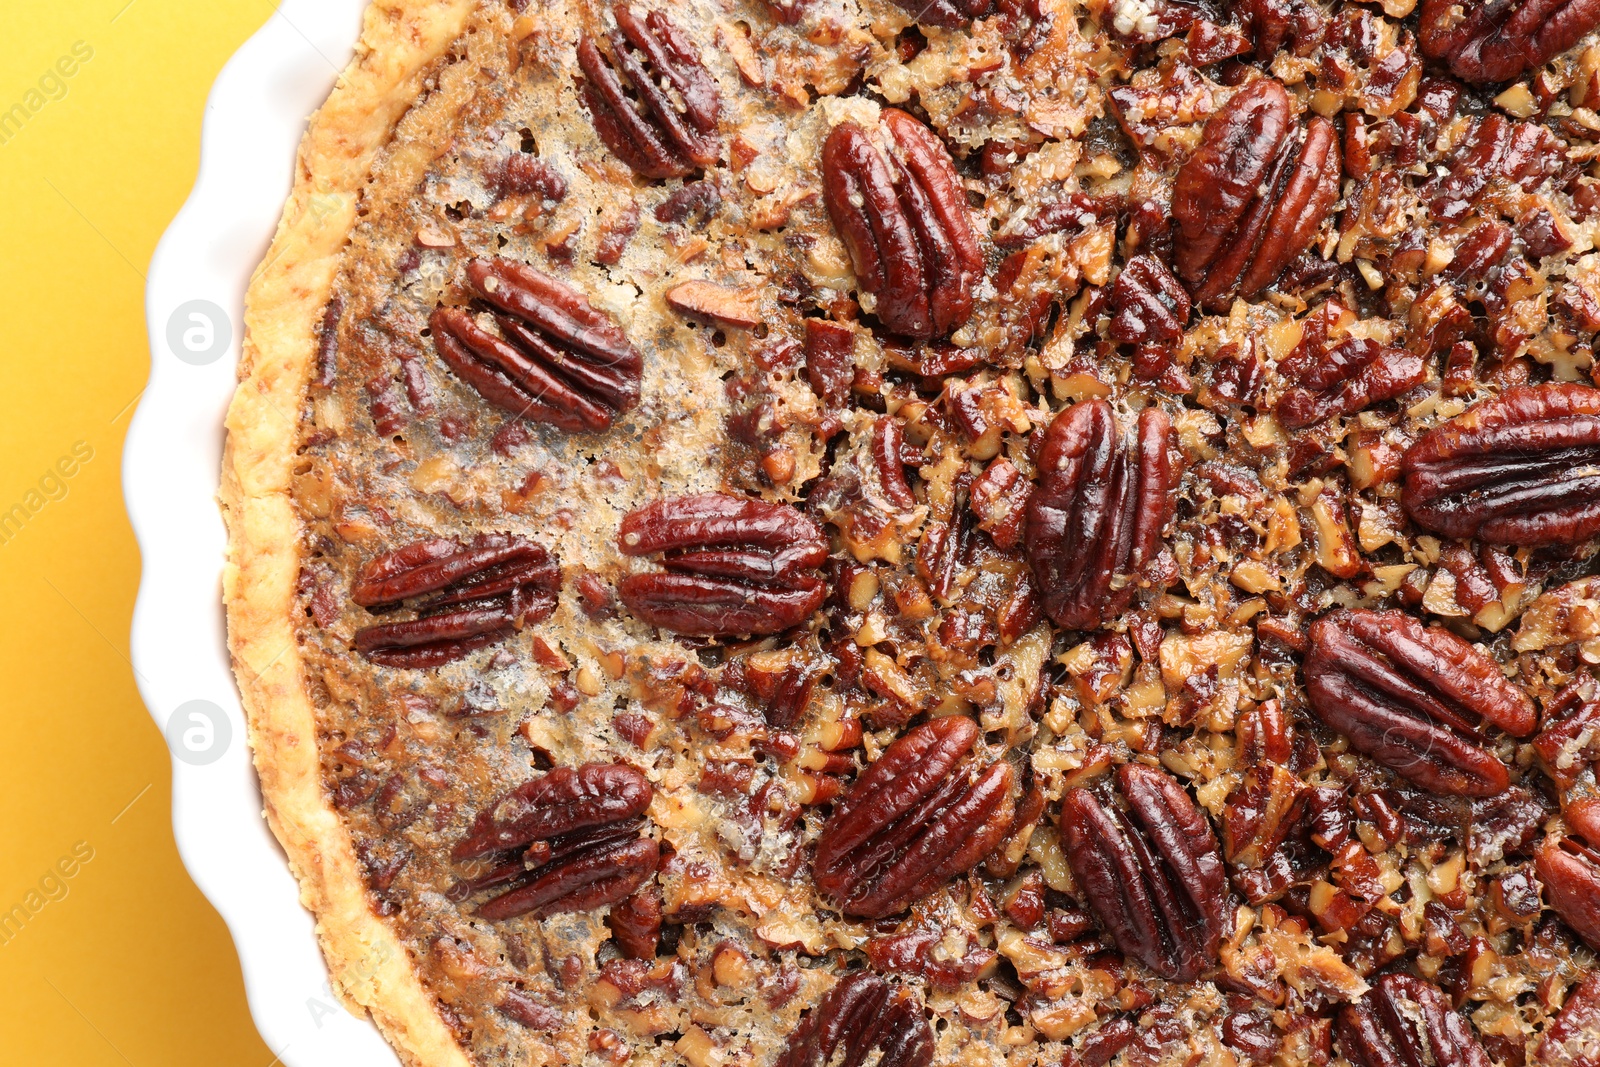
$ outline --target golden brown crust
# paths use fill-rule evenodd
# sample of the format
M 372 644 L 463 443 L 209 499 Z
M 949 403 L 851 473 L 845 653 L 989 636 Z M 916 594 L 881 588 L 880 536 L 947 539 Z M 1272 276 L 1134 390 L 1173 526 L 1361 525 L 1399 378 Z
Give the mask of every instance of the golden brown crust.
M 371 910 L 352 844 L 321 783 L 314 712 L 306 691 L 303 662 L 291 628 L 302 528 L 289 493 L 299 431 L 297 418 L 316 359 L 316 323 L 334 280 L 363 186 L 399 122 L 421 94 L 429 69 L 456 39 L 475 0 L 378 0 L 369 7 L 355 57 L 324 106 L 313 117 L 299 151 L 295 185 L 273 242 L 248 291 L 239 387 L 230 408 L 220 497 L 231 540 L 224 584 L 232 658 L 246 712 L 269 824 L 287 853 L 306 907 L 313 911 L 333 987 L 352 1013 L 369 1014 L 406 1062 L 448 1065 L 468 1062 L 417 975 L 403 943 Z

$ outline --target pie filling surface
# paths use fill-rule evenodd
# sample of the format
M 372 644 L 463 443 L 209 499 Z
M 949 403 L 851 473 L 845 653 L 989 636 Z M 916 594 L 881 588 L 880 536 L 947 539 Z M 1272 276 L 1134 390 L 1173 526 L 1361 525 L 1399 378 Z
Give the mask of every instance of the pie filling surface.
M 362 77 L 405 53 L 417 72 L 329 107 L 374 153 L 357 181 L 328 179 L 336 150 L 308 155 L 293 233 L 336 235 L 327 255 L 264 265 L 254 302 L 285 301 L 241 390 L 290 398 L 235 420 L 234 435 L 271 424 L 288 503 L 271 526 L 242 519 L 268 492 L 245 479 L 226 491 L 236 557 L 290 559 L 288 690 L 261 684 L 284 664 L 239 653 L 267 801 L 318 915 L 340 987 L 415 1062 L 595 1064 L 1506 1067 L 1600 1064 L 1600 681 L 1600 370 L 1600 48 L 1595 0 L 1232 0 L 806 0 L 411 2 L 370 15 Z M 267 621 L 242 607 L 263 587 L 248 565 L 230 595 L 237 653 Z M 449 8 L 458 22 L 428 55 L 408 30 Z M 350 945 L 391 946 L 369 976 Z M 313 768 L 292 799 L 281 766 Z

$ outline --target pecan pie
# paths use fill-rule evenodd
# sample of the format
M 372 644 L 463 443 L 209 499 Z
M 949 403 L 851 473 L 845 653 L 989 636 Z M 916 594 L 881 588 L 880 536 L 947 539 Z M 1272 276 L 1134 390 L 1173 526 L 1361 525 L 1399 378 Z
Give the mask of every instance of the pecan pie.
M 963 1067 L 1600 1067 L 1600 0 L 620 0 L 388 0 L 371 8 L 357 58 L 311 126 L 282 228 L 248 295 L 246 348 L 224 473 L 231 642 L 268 814 L 313 911 L 335 989 L 412 1063 Z

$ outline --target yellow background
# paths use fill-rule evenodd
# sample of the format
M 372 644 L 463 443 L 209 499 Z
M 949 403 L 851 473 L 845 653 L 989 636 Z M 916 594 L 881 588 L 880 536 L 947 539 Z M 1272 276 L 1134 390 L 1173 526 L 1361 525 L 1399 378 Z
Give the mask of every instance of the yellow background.
M 79 441 L 94 457 L 52 491 L 21 532 L 0 546 L 0 660 L 7 668 L 0 740 L 0 913 L 20 902 L 81 841 L 94 855 L 0 952 L 0 1064 L 149 1066 L 193 1063 L 269 1067 L 275 1060 L 250 1023 L 238 963 L 225 926 L 186 876 L 172 841 L 169 753 L 135 689 L 126 651 L 140 562 L 122 505 L 119 464 L 130 412 L 148 376 L 149 356 L 143 313 L 144 274 L 156 242 L 193 185 L 205 95 L 222 64 L 274 10 L 266 0 L 0 0 L 10 17 L 0 47 L 0 111 L 11 108 L 80 41 L 94 53 L 0 150 L 0 512 L 23 500 Z

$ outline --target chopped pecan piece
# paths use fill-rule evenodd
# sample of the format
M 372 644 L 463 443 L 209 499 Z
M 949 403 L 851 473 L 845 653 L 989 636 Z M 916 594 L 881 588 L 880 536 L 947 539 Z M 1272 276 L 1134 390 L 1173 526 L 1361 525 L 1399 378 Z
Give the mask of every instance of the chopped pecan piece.
M 970 491 L 970 507 L 979 529 L 989 533 L 998 548 L 1009 550 L 1019 541 L 1026 512 L 1026 504 L 1032 492 L 1032 486 L 1014 464 L 1004 456 L 996 458 L 972 484 Z
M 967 953 L 958 959 L 949 958 L 940 947 L 945 935 L 941 929 L 933 928 L 869 939 L 861 946 L 872 969 L 880 973 L 896 973 L 921 976 L 927 979 L 934 989 L 944 992 L 954 992 L 992 966 L 997 955 L 993 950 L 970 944 Z
M 559 565 L 543 547 L 510 534 L 488 533 L 466 542 L 444 539 L 420 540 L 369 561 L 361 570 L 352 589 L 353 602 L 376 613 L 408 607 L 415 613 L 410 620 L 382 623 L 361 629 L 355 636 L 355 647 L 368 659 L 383 666 L 424 669 L 443 665 L 549 617 L 556 607 L 559 585 Z
M 973 290 L 985 263 L 971 223 L 965 194 L 947 149 L 933 132 L 906 112 L 889 107 L 882 112 L 880 126 L 894 147 L 890 153 L 881 150 L 867 130 L 848 120 L 834 127 L 821 152 L 824 193 L 829 216 L 849 252 L 860 287 L 876 301 L 875 313 L 888 331 L 922 341 L 942 336 L 965 323 L 972 313 Z
M 1566 160 L 1566 147 L 1547 128 L 1536 123 L 1511 121 L 1493 112 L 1475 123 L 1452 151 L 1450 168 L 1429 185 L 1429 210 L 1435 219 L 1450 223 L 1461 223 L 1469 217 L 1475 204 L 1498 182 L 1531 194 L 1542 184 L 1560 171 Z
M 1058 414 L 1047 431 L 1039 457 L 1040 481 L 1026 505 L 1025 548 L 1048 615 L 1061 626 L 1073 629 L 1093 629 L 1124 610 L 1131 602 L 1139 582 L 1160 548 L 1160 534 L 1170 512 L 1172 491 L 1177 480 L 1170 449 L 1171 422 L 1164 411 L 1151 407 L 1140 413 L 1135 434 L 1126 439 L 1108 402 L 1091 398 Z
M 1321 354 L 1314 362 L 1309 357 L 1300 363 L 1294 358 L 1303 354 L 1298 350 L 1279 366 L 1281 372 L 1299 383 L 1281 396 L 1275 409 L 1280 422 L 1288 429 L 1301 429 L 1330 417 L 1354 414 L 1373 404 L 1399 396 L 1426 379 L 1427 369 L 1422 358 L 1414 353 L 1361 338 L 1350 338 Z
M 1303 666 L 1311 708 L 1326 724 L 1348 736 L 1354 748 L 1424 788 L 1444 794 L 1484 797 L 1503 793 L 1509 785 L 1509 770 L 1489 749 L 1480 728 L 1485 721 L 1521 738 L 1535 729 L 1537 713 L 1529 697 L 1504 677 L 1498 665 L 1482 651 L 1448 631 L 1428 628 L 1405 612 L 1337 611 L 1318 619 L 1310 628 L 1311 646 Z
M 1176 174 L 1172 213 L 1178 224 L 1175 260 L 1179 275 L 1190 285 L 1195 303 L 1210 310 L 1224 310 L 1235 294 L 1251 300 L 1272 285 L 1294 259 L 1308 247 L 1339 196 L 1341 161 L 1338 132 L 1327 118 L 1313 117 L 1302 135 L 1297 126 L 1287 91 L 1275 80 L 1260 80 L 1239 91 L 1205 126 L 1201 145 Z
M 519 990 L 507 990 L 497 1007 L 500 1013 L 531 1030 L 549 1033 L 557 1031 L 566 1021 L 562 1012 L 548 1005 L 535 1000 Z
M 655 872 L 660 850 L 654 838 L 639 836 L 654 790 L 641 772 L 625 764 L 586 764 L 577 768 L 557 768 L 512 790 L 476 818 L 469 833 L 451 852 L 455 862 L 494 856 L 488 872 L 452 887 L 452 898 L 462 900 L 487 889 L 500 891 L 476 910 L 478 915 L 495 921 L 532 913 L 535 918 L 563 912 L 590 910 L 624 900 Z
M 1563 789 L 1571 789 L 1591 764 L 1600 759 L 1600 695 L 1595 694 L 1592 679 L 1581 678 L 1564 689 L 1545 705 L 1542 728 L 1532 743 L 1547 774 Z
M 1600 973 L 1590 973 L 1569 993 L 1558 1017 L 1546 1032 L 1535 1057 L 1537 1063 L 1546 1067 L 1600 1067 Z
M 652 959 L 656 956 L 660 940 L 663 902 L 659 887 L 646 884 L 629 896 L 613 905 L 608 921 L 614 938 L 625 957 L 633 959 Z
M 566 283 L 509 259 L 474 259 L 467 267 L 467 278 L 477 294 L 488 303 L 499 333 L 488 331 L 468 308 L 439 307 L 429 320 L 435 345 L 442 359 L 486 400 L 515 416 L 543 422 L 571 432 L 608 430 L 617 416 L 637 404 L 643 360 L 613 320 L 592 306 L 583 294 Z
M 806 377 L 813 390 L 829 409 L 841 408 L 847 402 L 854 375 L 856 335 L 851 327 L 827 320 L 807 319 L 804 347 Z
M 1268 62 L 1287 46 L 1295 55 L 1307 55 L 1322 39 L 1325 16 L 1310 0 L 1230 0 L 1230 7 L 1241 28 L 1254 43 L 1257 57 Z
M 559 202 L 567 195 L 567 182 L 552 165 L 536 156 L 524 153 L 515 153 L 506 159 L 491 179 L 492 188 L 499 197 L 538 194 L 541 198 Z
M 1514 387 L 1429 432 L 1407 451 L 1402 462 L 1405 510 L 1420 526 L 1446 536 L 1525 546 L 1581 543 L 1600 531 L 1600 390 L 1571 383 Z
M 882 978 L 865 971 L 844 976 L 813 1010 L 805 1016 L 776 1061 L 776 1067 L 826 1067 L 842 1052 L 842 1067 L 862 1064 L 876 1051 L 878 1067 L 930 1067 L 935 1052 L 934 1037 L 920 999 L 907 988 L 892 986 Z
M 828 554 L 828 541 L 815 521 L 793 507 L 723 494 L 708 493 L 662 500 L 631 512 L 621 523 L 619 542 L 623 552 L 634 557 L 662 553 L 663 572 L 630 575 L 619 584 L 619 595 L 634 615 L 650 624 L 685 635 L 710 636 L 778 633 L 804 622 L 823 603 L 826 585 L 816 571 Z
M 818 841 L 814 863 L 815 883 L 849 915 L 875 919 L 895 914 L 986 859 L 1009 831 L 1015 813 L 1014 774 L 1008 762 L 962 766 L 980 734 L 973 720 L 951 715 L 919 726 L 894 742 L 869 766 L 835 808 Z
M 1164 978 L 1193 981 L 1217 963 L 1221 941 L 1227 932 L 1228 889 L 1222 856 L 1209 822 L 1177 780 L 1164 771 L 1134 762 L 1120 766 L 1115 779 L 1126 810 L 1081 787 L 1070 790 L 1062 801 L 1061 828 L 1067 859 L 1091 910 L 1123 954 L 1139 960 Z
M 1573 801 L 1564 813 L 1568 831 L 1561 838 L 1547 837 L 1536 853 L 1535 866 L 1540 879 L 1544 884 L 1550 906 L 1592 947 L 1600 949 L 1600 798 L 1589 797 Z
M 1417 36 L 1425 57 L 1446 63 L 1452 72 L 1465 81 L 1478 84 L 1504 82 L 1540 66 L 1575 45 L 1600 25 L 1600 0 L 1496 0 L 1466 4 L 1458 0 L 1422 0 Z
M 753 328 L 762 322 L 759 294 L 753 290 L 732 288 L 701 280 L 693 280 L 679 284 L 665 294 L 666 302 L 676 310 L 695 317 L 722 322 L 736 327 Z
M 1347 1005 L 1341 1010 L 1336 1024 L 1340 1050 L 1353 1067 L 1491 1067 L 1491 1062 L 1467 1020 L 1455 1011 L 1439 988 L 1418 978 L 1403 974 L 1388 974 L 1379 979 L 1369 994 L 1360 1002 Z
M 623 2 L 612 9 L 617 26 L 605 36 L 611 53 L 607 56 L 593 37 L 584 34 L 576 52 L 584 78 L 584 94 L 598 136 L 624 163 L 641 176 L 653 179 L 684 177 L 717 163 L 722 147 L 718 131 L 720 99 L 716 84 L 704 67 L 690 39 L 661 11 L 650 11 L 643 16 Z
M 1181 283 L 1161 261 L 1153 256 L 1141 255 L 1130 260 L 1123 269 L 1112 288 L 1110 299 L 1112 319 L 1108 335 L 1115 342 L 1129 344 L 1173 342 L 1182 339 L 1191 311 L 1191 302 Z
M 1307 786 L 1297 776 L 1279 765 L 1268 763 L 1247 769 L 1238 787 L 1228 797 L 1222 822 L 1225 856 L 1235 867 L 1258 870 L 1275 853 L 1304 811 L 1308 800 Z
M 920 0 L 894 0 L 898 5 L 913 16 L 919 24 L 948 29 L 958 29 L 964 27 L 974 20 L 985 17 L 993 8 L 992 0 L 931 0 L 927 2 Z

